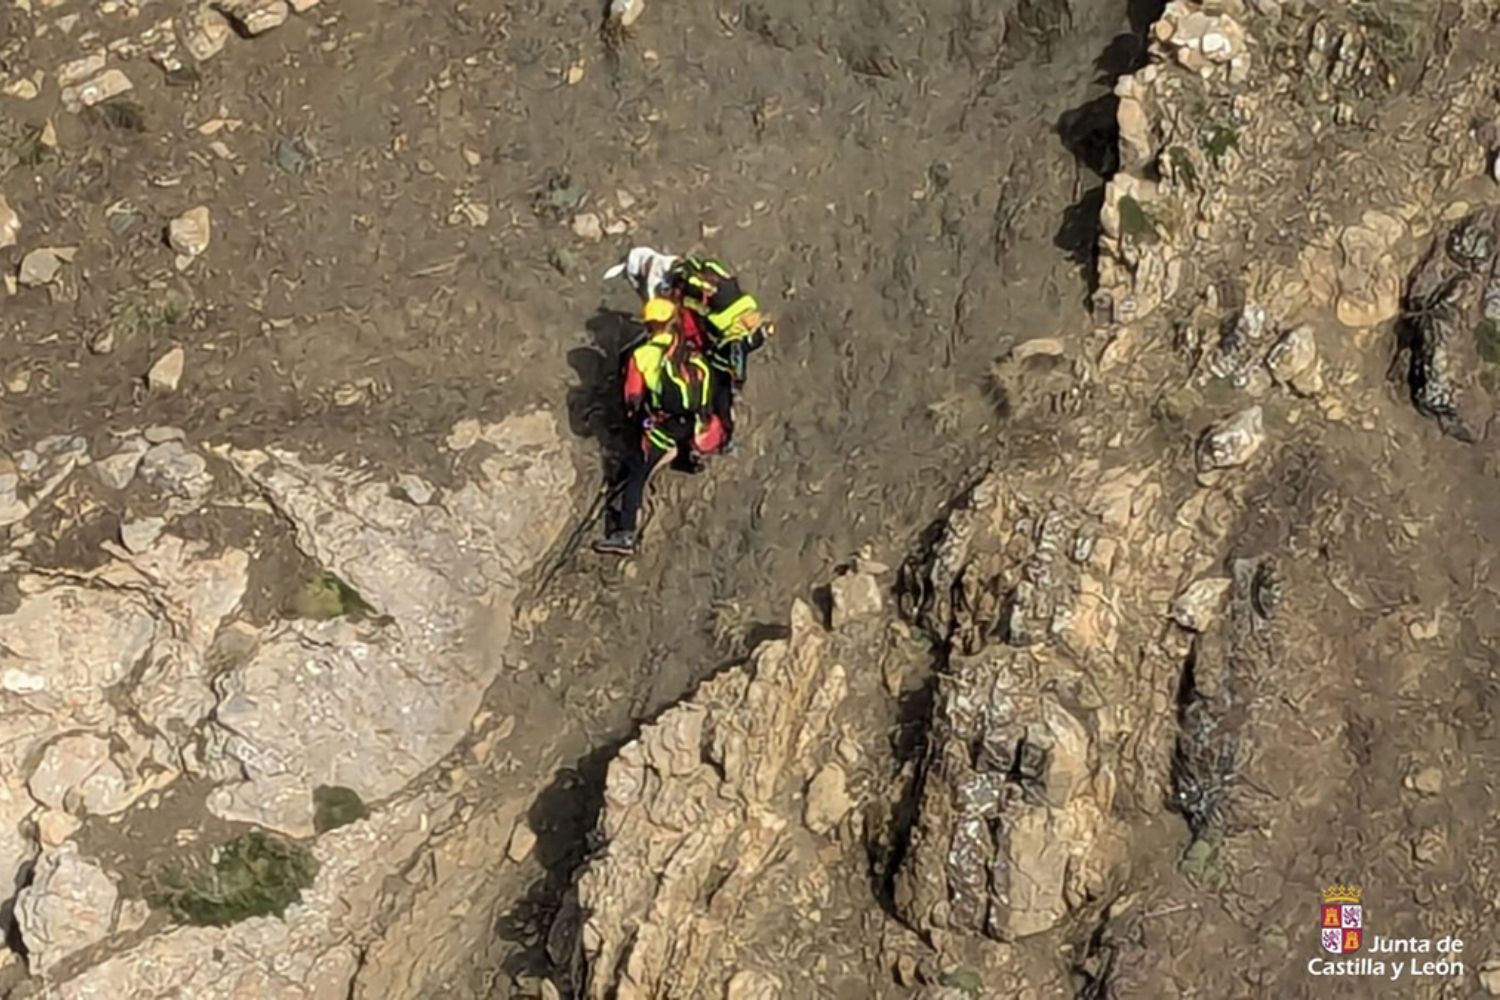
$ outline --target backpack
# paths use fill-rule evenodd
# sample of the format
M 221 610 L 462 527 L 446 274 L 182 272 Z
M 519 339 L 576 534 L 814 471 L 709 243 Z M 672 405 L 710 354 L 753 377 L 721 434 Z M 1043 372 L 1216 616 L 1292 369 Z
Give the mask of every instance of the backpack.
M 714 258 L 700 258 L 693 255 L 679 259 L 674 268 L 677 282 L 684 292 L 685 301 L 704 306 L 702 311 L 713 313 L 727 308 L 743 295 L 737 276 L 725 263 Z

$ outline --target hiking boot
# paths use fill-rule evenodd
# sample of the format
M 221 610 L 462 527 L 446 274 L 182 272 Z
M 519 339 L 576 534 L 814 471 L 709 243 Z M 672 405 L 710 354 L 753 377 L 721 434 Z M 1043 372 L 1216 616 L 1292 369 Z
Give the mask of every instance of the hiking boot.
M 636 548 L 635 532 L 622 530 L 610 533 L 594 543 L 593 548 L 595 552 L 623 556 L 631 556 L 635 554 Z

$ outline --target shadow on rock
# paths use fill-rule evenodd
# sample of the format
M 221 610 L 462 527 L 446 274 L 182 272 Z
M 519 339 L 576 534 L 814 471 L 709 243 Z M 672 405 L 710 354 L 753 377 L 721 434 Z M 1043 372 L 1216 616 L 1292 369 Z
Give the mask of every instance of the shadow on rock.
M 1054 245 L 1065 252 L 1069 260 L 1078 265 L 1089 281 L 1089 291 L 1092 292 L 1097 281 L 1096 262 L 1098 250 L 1099 216 L 1104 204 L 1105 187 L 1101 184 L 1091 188 L 1083 194 L 1079 200 L 1064 211 L 1059 227 L 1054 237 Z
M 933 672 L 919 688 L 905 692 L 899 699 L 897 725 L 893 735 L 893 748 L 896 761 L 905 766 L 898 780 L 894 781 L 886 800 L 883 827 L 876 827 L 866 844 L 871 893 L 883 910 L 894 919 L 903 919 L 896 903 L 896 876 L 906 858 L 917 822 L 923 787 L 922 764 L 927 751 L 929 732 L 936 692 L 937 672 L 942 666 L 942 656 L 936 656 L 932 668 Z
M 639 331 L 629 314 L 601 307 L 586 325 L 595 342 L 590 346 L 577 348 L 569 352 L 568 361 L 578 378 L 578 383 L 567 393 L 570 430 L 579 437 L 597 439 L 602 445 L 601 464 L 607 469 L 611 464 L 611 456 L 623 449 L 625 428 L 619 403 L 620 391 L 621 354 Z
M 1092 286 L 1096 276 L 1094 264 L 1099 233 L 1099 215 L 1103 205 L 1104 183 L 1119 170 L 1119 129 L 1117 119 L 1119 100 L 1113 90 L 1120 77 L 1143 68 L 1148 60 L 1148 35 L 1152 24 L 1161 16 L 1166 6 L 1164 0 L 1130 0 L 1127 11 L 1129 30 L 1114 37 L 1093 63 L 1099 75 L 1096 82 L 1110 90 L 1059 116 L 1056 129 L 1060 141 L 1080 166 L 1095 175 L 1101 183 L 1089 187 L 1076 202 L 1065 211 L 1053 244 L 1066 252 Z
M 533 856 L 543 869 L 543 876 L 530 886 L 525 896 L 497 921 L 496 932 L 500 938 L 519 947 L 505 966 L 503 971 L 517 979 L 566 973 L 572 963 L 574 921 L 558 918 L 569 899 L 574 877 L 594 846 L 594 834 L 601 810 L 608 766 L 628 740 L 623 739 L 599 747 L 580 760 L 575 767 L 561 769 L 528 810 L 526 821 L 538 837 Z
M 30 886 L 33 880 L 35 864 L 28 861 L 20 867 L 16 874 L 13 891 L 10 898 L 0 903 L 0 938 L 3 938 L 3 945 L 16 955 L 23 959 L 28 958 L 29 950 L 22 939 L 21 930 L 14 910 L 16 898 L 20 891 Z

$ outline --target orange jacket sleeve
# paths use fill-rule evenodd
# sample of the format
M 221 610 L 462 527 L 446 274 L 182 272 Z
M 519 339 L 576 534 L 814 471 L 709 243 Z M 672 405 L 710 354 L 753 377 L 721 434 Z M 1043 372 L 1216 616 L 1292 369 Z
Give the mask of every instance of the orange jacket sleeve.
M 640 408 L 644 400 L 646 392 L 646 386 L 644 378 L 633 355 L 627 360 L 624 381 L 624 401 L 628 411 Z

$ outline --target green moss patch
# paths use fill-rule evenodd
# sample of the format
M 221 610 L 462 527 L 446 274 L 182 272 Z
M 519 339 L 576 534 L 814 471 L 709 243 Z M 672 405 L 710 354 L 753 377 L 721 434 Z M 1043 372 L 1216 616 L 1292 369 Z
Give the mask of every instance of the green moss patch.
M 1475 331 L 1476 346 L 1480 358 L 1486 362 L 1493 364 L 1500 364 L 1500 323 L 1487 319 L 1479 324 Z
M 150 901 L 180 922 L 200 926 L 226 926 L 258 916 L 279 916 L 312 884 L 318 869 L 317 861 L 306 848 L 254 830 L 220 847 L 211 867 L 191 874 L 177 872 L 165 879 L 166 886 Z
M 1123 235 L 1148 243 L 1157 241 L 1159 234 L 1156 224 L 1139 201 L 1130 195 L 1122 195 L 1117 204 L 1120 217 L 1121 231 Z
M 978 973 L 969 969 L 956 969 L 944 973 L 940 979 L 940 985 L 960 991 L 971 997 L 978 997 L 984 994 L 984 985 L 982 979 Z
M 1179 870 L 1196 886 L 1213 891 L 1219 891 L 1227 885 L 1227 874 L 1219 858 L 1216 845 L 1208 840 L 1199 838 L 1190 844 L 1179 863 Z
M 1208 155 L 1216 161 L 1221 160 L 1231 149 L 1238 147 L 1239 135 L 1237 130 L 1232 127 L 1224 125 L 1214 125 L 1204 132 L 1201 140 L 1203 148 Z
M 373 616 L 374 610 L 356 591 L 334 573 L 325 571 L 318 574 L 304 584 L 292 595 L 289 612 L 294 617 L 316 620 L 325 620 L 345 616 L 358 619 Z

